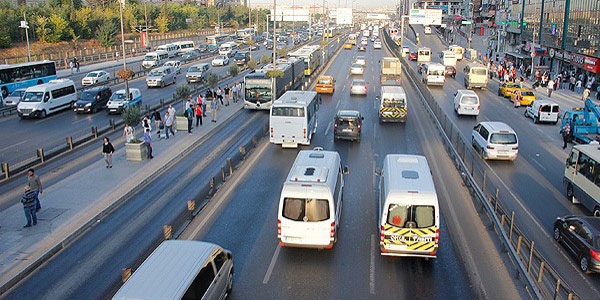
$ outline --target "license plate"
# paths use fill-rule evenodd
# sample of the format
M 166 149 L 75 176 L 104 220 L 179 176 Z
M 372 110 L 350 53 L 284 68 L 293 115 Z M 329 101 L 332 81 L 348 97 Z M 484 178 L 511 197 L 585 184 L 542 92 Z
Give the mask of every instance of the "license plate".
M 301 240 L 301 238 L 297 237 L 289 237 L 285 236 L 287 237 L 283 237 L 284 241 L 289 242 L 297 242 Z
M 352 130 L 350 129 L 343 129 L 342 132 L 352 132 Z

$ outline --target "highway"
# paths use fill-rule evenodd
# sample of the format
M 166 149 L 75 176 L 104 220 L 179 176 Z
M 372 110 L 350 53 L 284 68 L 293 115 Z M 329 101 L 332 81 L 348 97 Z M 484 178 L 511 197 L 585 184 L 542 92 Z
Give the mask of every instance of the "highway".
M 494 194 L 493 186 L 498 188 L 501 205 L 510 212 L 514 210 L 516 222 L 528 238 L 535 241 L 535 247 L 559 273 L 569 286 L 583 299 L 597 299 L 600 294 L 600 277 L 582 274 L 578 267 L 578 262 L 567 253 L 563 246 L 554 241 L 552 237 L 553 223 L 557 217 L 573 214 L 580 215 L 591 215 L 583 206 L 572 205 L 566 198 L 565 190 L 562 183 L 565 161 L 571 148 L 562 149 L 562 138 L 559 134 L 560 124 L 534 124 L 531 118 L 524 117 L 523 112 L 526 107 L 515 108 L 508 99 L 497 95 L 498 82 L 490 80 L 487 91 L 476 90 L 482 103 L 480 115 L 475 119 L 468 117 L 458 117 L 453 109 L 453 96 L 457 89 L 464 89 L 462 70 L 468 61 L 464 60 L 456 66 L 457 74 L 455 79 L 447 78 L 444 87 L 430 87 L 435 99 L 444 110 L 450 120 L 458 127 L 469 148 L 472 128 L 480 121 L 500 121 L 509 124 L 517 133 L 519 140 L 519 156 L 514 162 L 494 161 L 485 162 L 478 157 L 475 158 L 476 164 L 487 171 L 487 190 L 490 195 Z M 436 35 L 424 35 L 423 27 L 415 27 L 421 38 L 421 44 L 432 49 L 432 61 L 440 61 L 438 53 L 446 48 Z M 561 103 L 561 112 L 583 103 Z M 416 70 L 417 62 L 409 62 Z
M 523 297 L 513 281 L 495 244 L 493 233 L 486 230 L 479 218 L 470 198 L 423 107 L 416 101 L 409 100 L 409 116 L 406 124 L 378 124 L 376 102 L 379 67 L 377 62 L 385 50 L 374 50 L 369 45 L 367 68 L 364 77 L 369 83 L 369 96 L 349 96 L 349 65 L 357 50 L 342 50 L 326 72 L 337 79 L 335 95 L 324 97 L 318 113 L 319 127 L 310 147 L 318 146 L 339 152 L 345 165 L 349 166 L 350 174 L 346 176 L 341 230 L 338 242 L 332 250 L 291 249 L 278 247 L 276 237 L 276 219 L 277 203 L 282 184 L 297 153 L 295 149 L 282 149 L 263 140 L 238 172 L 215 196 L 183 234 L 182 238 L 216 242 L 233 252 L 236 270 L 233 294 L 230 299 L 459 299 L 471 298 L 514 299 Z M 245 111 L 176 165 L 87 232 L 5 295 L 5 299 L 109 299 L 119 286 L 120 270 L 140 262 L 160 238 L 163 224 L 170 224 L 185 208 L 185 199 L 196 196 L 197 187 L 206 182 L 239 145 L 265 127 L 269 117 L 263 112 Z M 379 256 L 376 209 L 377 179 L 375 171 L 387 153 L 413 153 L 427 156 L 431 167 L 442 210 L 440 247 L 437 259 L 390 258 Z M 363 140 L 359 143 L 333 141 L 332 120 L 337 109 L 359 109 L 365 117 Z M 406 89 L 410 100 L 418 97 L 412 89 Z

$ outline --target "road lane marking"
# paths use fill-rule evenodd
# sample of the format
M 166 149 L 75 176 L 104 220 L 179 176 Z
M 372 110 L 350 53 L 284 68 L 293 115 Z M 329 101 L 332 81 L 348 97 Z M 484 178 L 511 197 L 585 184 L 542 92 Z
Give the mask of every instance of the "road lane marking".
M 369 284 L 370 290 L 370 294 L 375 295 L 375 250 L 376 246 L 375 239 L 375 235 L 371 233 L 371 240 L 370 263 L 369 274 L 370 280 Z
M 10 148 L 21 145 L 27 142 L 28 142 L 28 140 L 24 140 L 24 141 L 14 144 L 11 145 L 3 148 L 1 150 L 0 148 L 0 152 L 2 152 Z
M 336 110 L 340 108 L 339 107 L 341 103 L 341 101 L 338 101 L 336 104 Z
M 278 245 L 276 248 L 275 252 L 273 255 L 270 263 L 264 278 L 263 280 L 263 284 L 267 284 L 270 279 L 271 275 L 280 252 L 281 247 Z
M 543 170 L 544 170 L 545 173 L 547 170 L 542 164 L 537 161 L 537 158 L 539 158 L 539 153 L 535 155 L 537 156 L 535 157 L 529 156 L 533 162 Z
M 329 122 L 324 135 L 327 136 L 332 124 L 332 122 Z
M 72 122 L 72 125 L 75 125 L 81 122 L 89 121 L 88 120 L 88 118 L 83 118 L 74 122 Z

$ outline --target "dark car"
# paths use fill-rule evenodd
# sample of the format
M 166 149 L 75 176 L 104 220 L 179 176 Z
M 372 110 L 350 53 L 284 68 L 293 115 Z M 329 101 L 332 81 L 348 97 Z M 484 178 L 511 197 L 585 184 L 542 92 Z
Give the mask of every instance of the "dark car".
M 218 46 L 214 44 L 209 44 L 207 50 L 207 52 L 212 53 L 217 53 L 218 51 Z
M 200 53 L 204 53 L 208 52 L 209 45 L 207 44 L 201 44 L 196 47 L 196 48 Z
M 110 87 L 97 87 L 83 91 L 78 100 L 75 104 L 74 112 L 81 113 L 94 113 L 98 110 L 104 108 L 107 104 L 112 94 L 112 91 Z
M 250 60 L 250 53 L 247 51 L 238 51 L 233 58 L 234 62 L 238 65 L 243 65 L 247 64 Z
M 453 66 L 445 66 L 445 75 L 446 77 L 450 77 L 455 78 L 456 74 L 456 68 Z
M 269 40 L 268 42 L 267 40 L 265 47 L 267 48 L 265 49 L 272 50 L 274 46 L 274 43 L 273 42 Z
M 417 53 L 415 52 L 411 52 L 409 55 L 409 60 L 412 61 L 416 61 L 417 59 Z
M 334 140 L 342 139 L 353 140 L 360 142 L 361 138 L 361 130 L 362 122 L 364 118 L 359 111 L 353 110 L 339 110 L 336 115 L 334 119 Z
M 562 218 L 558 217 L 554 224 L 554 229 L 553 236 L 556 241 L 563 244 L 568 251 L 578 260 L 579 268 L 585 273 L 589 273 L 593 272 L 600 273 L 600 218 L 589 216 L 567 216 Z

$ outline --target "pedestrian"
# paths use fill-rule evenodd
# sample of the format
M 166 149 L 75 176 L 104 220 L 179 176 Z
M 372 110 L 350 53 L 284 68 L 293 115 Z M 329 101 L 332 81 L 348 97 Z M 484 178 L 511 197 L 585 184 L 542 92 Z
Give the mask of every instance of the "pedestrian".
M 196 124 L 196 129 L 198 126 L 199 123 L 201 127 L 202 125 L 202 116 L 203 112 L 202 107 L 201 105 L 197 104 L 195 108 Z
M 600 83 L 597 87 L 596 91 L 597 89 L 597 92 L 596 99 L 599 100 L 600 100 Z
M 169 109 L 169 114 L 173 117 L 174 121 L 172 125 L 173 130 L 176 132 L 177 130 L 177 125 L 175 121 L 176 115 L 176 109 L 172 106 L 174 105 L 169 105 L 168 111 Z
M 223 92 L 221 88 L 219 86 L 216 91 L 216 97 L 219 101 L 221 105 L 224 105 L 223 100 Z
M 192 96 L 190 95 L 185 103 L 184 111 L 188 110 L 192 105 Z
M 124 132 L 123 130 L 123 135 L 125 138 L 126 143 L 132 142 L 135 138 L 134 137 L 134 128 L 132 127 L 127 123 L 125 123 Z
M 521 89 L 523 88 L 525 79 L 524 78 L 522 75 L 519 79 L 519 85 Z
M 218 104 L 216 99 L 214 99 L 210 104 L 211 106 L 211 110 L 212 122 L 215 122 L 216 124 Z
M 170 114 L 170 110 L 167 110 L 165 114 L 164 123 L 165 125 L 166 139 L 169 139 L 169 132 L 171 132 L 174 137 L 175 133 L 173 130 L 174 119 L 174 115 L 172 115 Z
M 575 90 L 576 80 L 574 76 L 572 74 L 569 80 L 569 90 L 570 90 L 574 92 Z
M 564 124 L 562 129 L 561 130 L 561 134 L 563 138 L 563 148 L 564 150 L 567 146 L 568 141 L 571 130 L 570 125 L 568 120 L 565 120 L 565 124 Z
M 554 87 L 555 83 L 554 80 L 550 79 L 548 82 L 547 87 L 547 96 L 550 98 L 552 94 L 553 90 L 554 92 L 555 85 Z
M 142 125 L 144 132 L 147 130 L 152 131 L 150 118 L 147 114 L 143 119 L 142 121 Z
M 193 108 L 192 110 L 191 106 L 185 110 L 184 115 L 187 119 L 188 134 L 192 135 L 192 126 L 194 114 Z
M 578 79 L 575 84 L 576 91 L 578 94 L 582 94 L 582 80 L 580 79 Z
M 75 66 L 75 65 L 73 61 L 71 61 L 70 60 L 69 65 L 71 72 L 71 74 L 73 74 Z
M 36 211 L 40 211 L 41 209 L 41 204 L 39 199 L 39 195 L 43 193 L 43 189 L 40 178 L 37 174 L 36 176 L 34 170 L 35 169 L 31 168 L 28 171 L 28 185 L 31 191 L 35 192 L 35 203 Z
M 110 142 L 108 137 L 104 137 L 103 149 L 102 151 L 104 158 L 105 161 L 107 165 L 106 168 L 112 168 L 112 156 L 115 150 L 113 146 Z
M 224 92 L 226 101 L 225 104 L 226 102 L 225 106 L 229 106 L 229 101 L 230 97 L 231 89 L 230 89 L 228 84 L 227 83 L 224 89 Z
M 78 73 L 80 72 L 80 64 L 78 60 L 76 60 L 75 65 L 77 74 Z
M 586 101 L 590 96 L 591 92 L 590 90 L 586 88 L 583 92 L 582 97 L 582 101 Z
M 21 202 L 23 205 L 25 216 L 26 216 L 27 224 L 22 227 L 26 228 L 37 225 L 36 204 L 36 196 L 34 191 L 27 185 L 24 188 L 24 192 L 21 199 Z
M 147 159 L 151 159 L 153 158 L 152 149 L 152 140 L 151 136 L 150 129 L 146 129 L 145 133 L 144 131 L 144 136 L 143 140 L 146 146 L 147 154 Z
M 201 95 L 199 92 L 197 99 L 197 104 L 200 105 L 202 112 L 202 117 L 206 117 L 206 104 L 205 99 L 202 99 Z M 203 119 L 199 120 L 202 121 L 202 120 Z
M 521 91 L 515 91 L 514 94 L 513 102 L 514 108 L 517 108 L 521 106 L 522 96 Z
M 234 83 L 231 89 L 231 90 L 232 95 L 233 103 L 237 103 L 238 97 L 238 85 L 237 83 L 238 82 Z
M 163 124 L 160 112 L 156 109 L 155 109 L 151 117 L 151 119 L 154 119 L 155 125 L 157 129 L 157 134 L 159 137 L 160 140 L 161 126 L 162 128 Z

